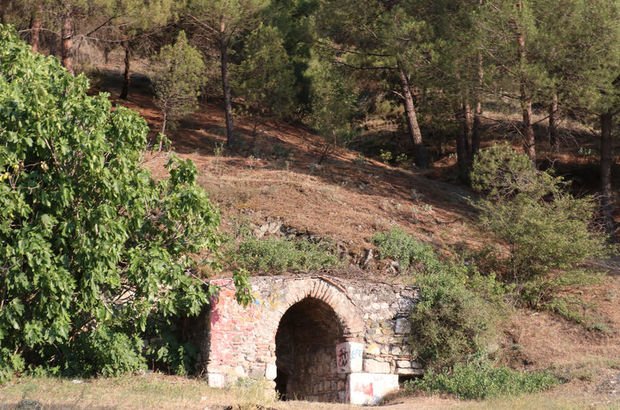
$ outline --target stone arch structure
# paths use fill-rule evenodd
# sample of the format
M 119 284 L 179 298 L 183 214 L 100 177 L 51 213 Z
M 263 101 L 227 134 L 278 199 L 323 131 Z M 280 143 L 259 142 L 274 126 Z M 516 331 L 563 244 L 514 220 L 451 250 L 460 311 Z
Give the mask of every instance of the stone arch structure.
M 273 389 L 290 398 L 299 398 L 314 401 L 351 402 L 361 404 L 375 403 L 384 394 L 397 388 L 399 376 L 419 374 L 421 370 L 412 356 L 407 337 L 408 316 L 417 299 L 417 290 L 409 287 L 367 282 L 348 281 L 328 276 L 252 277 L 251 282 L 254 301 L 247 309 L 235 303 L 233 280 L 223 279 L 212 282 L 221 288 L 205 317 L 201 343 L 201 366 L 211 386 L 220 387 L 233 383 L 240 378 L 255 378 L 266 379 Z
M 343 331 L 343 337 L 347 339 L 358 339 L 363 336 L 364 326 L 364 322 L 359 310 L 347 295 L 346 290 L 335 283 L 326 277 L 320 276 L 318 277 L 300 278 L 286 282 L 282 290 L 285 295 L 284 304 L 285 308 L 278 311 L 283 314 L 291 307 L 295 304 L 307 298 L 313 298 L 322 301 L 333 310 L 339 321 Z

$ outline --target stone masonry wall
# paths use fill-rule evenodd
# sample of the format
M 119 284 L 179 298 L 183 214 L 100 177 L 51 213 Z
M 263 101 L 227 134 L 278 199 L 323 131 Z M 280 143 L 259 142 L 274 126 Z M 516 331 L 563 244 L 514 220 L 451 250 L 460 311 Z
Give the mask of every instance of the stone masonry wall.
M 347 293 L 357 307 L 361 310 L 365 325 L 364 340 L 365 344 L 364 359 L 364 371 L 371 373 L 390 373 L 408 376 L 413 375 L 419 375 L 423 373 L 421 365 L 415 361 L 415 350 L 409 341 L 410 327 L 409 316 L 417 300 L 417 289 L 404 286 L 378 283 L 356 282 L 348 282 L 345 286 Z

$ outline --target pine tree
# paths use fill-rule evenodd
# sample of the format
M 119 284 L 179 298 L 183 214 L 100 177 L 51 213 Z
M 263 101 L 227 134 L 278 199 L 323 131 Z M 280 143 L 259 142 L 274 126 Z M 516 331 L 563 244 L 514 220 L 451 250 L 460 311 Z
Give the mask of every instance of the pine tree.
M 229 58 L 230 48 L 242 33 L 250 31 L 258 25 L 260 13 L 268 4 L 268 0 L 189 0 L 188 15 L 190 19 L 200 31 L 204 38 L 219 51 L 220 57 L 221 80 L 223 94 L 226 123 L 227 145 L 232 148 L 236 142 L 234 137 L 233 128 L 232 96 L 229 75 Z
M 318 19 L 323 34 L 331 39 L 336 61 L 350 68 L 376 73 L 380 75 L 391 74 L 390 91 L 400 97 L 404 110 L 409 136 L 414 148 L 414 160 L 419 167 L 426 167 L 429 161 L 418 119 L 417 109 L 413 89 L 423 83 L 430 62 L 433 58 L 432 30 L 425 20 L 425 10 L 419 6 L 421 2 L 384 2 L 380 1 L 360 2 L 352 0 L 339 0 L 323 3 Z
M 532 161 L 536 161 L 536 144 L 533 126 L 533 114 L 532 107 L 533 103 L 540 95 L 542 90 L 548 87 L 549 77 L 540 53 L 543 37 L 535 13 L 536 9 L 532 0 L 487 0 L 483 4 L 479 22 L 483 35 L 484 51 L 483 58 L 487 59 L 495 68 L 496 77 L 492 80 L 496 88 L 508 94 L 519 102 L 522 118 L 521 135 L 524 150 Z
M 131 61 L 136 48 L 145 43 L 147 39 L 165 27 L 169 22 L 174 21 L 182 10 L 182 5 L 172 0 L 121 0 L 117 2 L 115 13 L 117 17 L 112 31 L 107 33 L 108 40 L 121 45 L 124 52 L 123 84 L 119 97 L 127 100 L 129 91 L 131 74 Z
M 260 24 L 258 28 L 251 33 L 245 40 L 242 56 L 242 62 L 233 70 L 236 93 L 242 97 L 248 113 L 254 118 L 254 134 L 256 134 L 256 129 L 262 118 L 268 117 L 285 118 L 289 117 L 294 112 L 295 80 L 291 63 L 284 47 L 283 40 L 277 28 Z
M 156 102 L 162 113 L 162 123 L 160 131 L 164 136 L 170 123 L 177 120 L 196 110 L 197 106 L 197 100 L 201 88 L 204 84 L 204 72 L 205 68 L 201 53 L 189 44 L 185 32 L 181 31 L 178 36 L 175 44 L 164 46 L 153 60 L 154 66 L 154 73 L 153 80 L 156 97 Z
M 308 119 L 311 126 L 322 136 L 326 139 L 326 144 L 318 163 L 323 161 L 331 149 L 345 141 L 350 137 L 354 130 L 352 120 L 356 110 L 356 91 L 351 80 L 347 75 L 343 67 L 339 67 L 328 60 L 322 59 L 319 53 L 313 53 L 306 75 L 311 79 L 311 112 Z

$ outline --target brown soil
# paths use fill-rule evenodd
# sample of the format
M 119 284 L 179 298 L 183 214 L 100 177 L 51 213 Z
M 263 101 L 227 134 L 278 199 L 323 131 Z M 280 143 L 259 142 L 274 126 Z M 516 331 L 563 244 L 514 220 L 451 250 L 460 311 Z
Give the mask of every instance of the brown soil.
M 398 225 L 422 240 L 435 244 L 441 249 L 458 244 L 476 248 L 483 244 L 484 237 L 473 224 L 473 211 L 466 201 L 473 194 L 465 188 L 438 180 L 432 171 L 396 168 L 368 158 L 360 158 L 357 153 L 341 148 L 330 149 L 322 162 L 317 161 L 327 147 L 323 140 L 302 127 L 269 122 L 260 126 L 256 137 L 252 136 L 253 123 L 240 119 L 236 119 L 236 130 L 244 145 L 238 154 L 225 152 L 218 156 L 214 154 L 218 145 L 224 143 L 223 112 L 213 104 L 205 104 L 170 135 L 174 151 L 181 157 L 192 159 L 200 171 L 199 181 L 222 210 L 224 230 L 229 231 L 232 225 L 243 222 L 258 225 L 274 219 L 295 230 L 341 242 L 350 254 L 361 256 L 364 249 L 371 247 L 369 240 L 374 233 Z M 128 101 L 116 101 L 141 112 L 154 130 L 159 127 L 160 118 L 149 95 L 133 93 Z M 164 176 L 168 153 L 155 153 L 145 158 L 145 164 L 158 177 Z

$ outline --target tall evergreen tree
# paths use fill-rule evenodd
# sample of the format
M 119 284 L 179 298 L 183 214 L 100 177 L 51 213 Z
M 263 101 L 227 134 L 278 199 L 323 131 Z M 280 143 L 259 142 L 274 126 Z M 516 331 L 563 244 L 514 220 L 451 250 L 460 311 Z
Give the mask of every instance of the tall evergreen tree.
M 524 150 L 532 161 L 536 161 L 536 144 L 533 123 L 533 114 L 532 107 L 533 103 L 548 84 L 548 73 L 544 66 L 544 61 L 540 56 L 541 38 L 541 32 L 535 14 L 535 8 L 532 0 L 486 0 L 483 4 L 479 22 L 483 39 L 483 57 L 496 67 L 496 76 L 493 80 L 496 91 L 501 90 L 519 102 L 522 118 L 521 136 Z
M 156 98 L 156 102 L 162 113 L 162 123 L 160 132 L 165 135 L 170 122 L 175 121 L 195 111 L 200 90 L 204 83 L 204 64 L 201 53 L 189 44 L 185 32 L 181 31 L 178 36 L 177 41 L 172 45 L 164 46 L 153 60 L 155 66 L 153 79 Z
M 322 1 L 320 15 L 322 30 L 333 42 L 336 60 L 352 68 L 377 72 L 389 72 L 394 78 L 392 91 L 400 97 L 403 105 L 408 132 L 414 148 L 414 160 L 419 167 L 428 166 L 428 157 L 419 123 L 413 88 L 423 81 L 425 71 L 433 57 L 430 27 L 424 19 L 423 9 L 419 8 L 419 2 L 385 2 L 379 1 L 359 2 L 352 0 Z
M 131 61 L 136 48 L 143 44 L 148 37 L 155 34 L 166 26 L 170 21 L 174 21 L 182 9 L 183 5 L 173 0 L 119 0 L 116 5 L 114 22 L 107 34 L 107 40 L 121 45 L 124 53 L 123 83 L 119 97 L 127 100 L 130 86 L 131 72 Z
M 232 147 L 236 143 L 233 131 L 232 95 L 229 74 L 229 56 L 231 47 L 243 32 L 250 31 L 258 25 L 260 13 L 268 4 L 268 0 L 189 0 L 188 14 L 191 20 L 200 31 L 203 37 L 214 47 L 219 51 L 220 57 L 221 80 L 226 122 L 227 146 Z
M 256 134 L 256 129 L 262 118 L 273 117 L 282 119 L 291 116 L 294 110 L 295 86 L 295 80 L 291 63 L 284 47 L 283 40 L 277 28 L 261 25 L 246 38 L 242 54 L 242 61 L 234 70 L 234 83 L 237 94 L 241 96 L 247 109 L 248 114 L 254 118 L 254 134 Z

